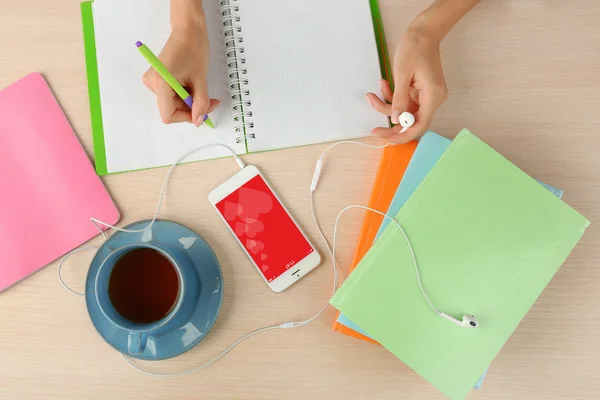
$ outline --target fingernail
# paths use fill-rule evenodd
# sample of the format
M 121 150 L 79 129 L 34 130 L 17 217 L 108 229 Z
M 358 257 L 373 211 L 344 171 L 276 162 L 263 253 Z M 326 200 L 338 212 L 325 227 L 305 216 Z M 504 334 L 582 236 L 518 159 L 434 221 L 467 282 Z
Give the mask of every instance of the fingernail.
M 369 97 L 371 96 L 365 95 L 365 97 L 371 106 L 373 106 L 373 103 L 371 98 Z
M 393 124 L 398 124 L 400 123 L 399 118 L 401 114 L 401 113 L 397 111 L 393 111 L 392 113 L 391 120 Z
M 197 127 L 201 126 L 204 120 L 203 116 L 200 116 L 195 120 L 194 125 Z

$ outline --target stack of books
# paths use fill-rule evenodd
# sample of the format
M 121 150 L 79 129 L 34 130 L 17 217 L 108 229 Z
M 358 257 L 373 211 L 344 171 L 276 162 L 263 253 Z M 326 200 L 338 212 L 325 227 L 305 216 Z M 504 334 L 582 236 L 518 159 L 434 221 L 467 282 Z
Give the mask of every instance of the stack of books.
M 561 200 L 563 192 L 530 177 L 466 129 L 452 141 L 429 131 L 419 141 L 385 149 L 369 203 L 370 207 L 386 213 L 398 221 L 408 236 L 417 259 L 423 285 L 435 307 L 460 319 L 463 314 L 474 314 L 481 325 L 476 329 L 463 328 L 441 318 L 431 309 L 420 291 L 408 243 L 396 225 L 374 213 L 368 213 L 365 218 L 349 275 L 330 303 L 340 311 L 333 328 L 347 335 L 382 345 L 451 399 L 463 399 L 472 388 L 479 388 L 489 365 L 582 236 L 590 222 Z

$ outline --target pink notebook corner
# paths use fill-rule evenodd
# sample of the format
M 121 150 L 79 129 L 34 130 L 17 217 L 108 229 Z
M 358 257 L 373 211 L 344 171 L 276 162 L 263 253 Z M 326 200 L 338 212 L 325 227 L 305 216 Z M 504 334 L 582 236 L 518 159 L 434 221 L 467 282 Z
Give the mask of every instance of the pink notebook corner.
M 89 220 L 93 217 L 110 224 L 116 224 L 121 216 L 92 165 L 44 78 L 38 73 L 33 72 L 0 92 L 0 196 L 0 292 L 52 262 L 100 233 Z

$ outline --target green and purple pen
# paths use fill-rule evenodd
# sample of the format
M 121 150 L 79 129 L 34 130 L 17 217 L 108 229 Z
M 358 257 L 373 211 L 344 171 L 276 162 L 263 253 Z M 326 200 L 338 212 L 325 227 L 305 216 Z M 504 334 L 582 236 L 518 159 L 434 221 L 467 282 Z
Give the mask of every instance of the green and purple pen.
M 188 107 L 192 109 L 193 100 L 192 97 L 185 89 L 167 69 L 163 64 L 146 45 L 139 41 L 136 41 L 136 46 L 142 55 L 159 74 L 181 98 Z M 204 117 L 204 124 L 214 129 L 214 124 L 206 114 Z

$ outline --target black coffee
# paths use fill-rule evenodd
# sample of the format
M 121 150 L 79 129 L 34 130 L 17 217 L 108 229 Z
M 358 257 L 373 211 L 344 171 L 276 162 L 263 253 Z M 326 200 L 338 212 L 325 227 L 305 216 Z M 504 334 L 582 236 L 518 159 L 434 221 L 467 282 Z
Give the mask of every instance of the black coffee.
M 177 301 L 179 289 L 179 280 L 178 275 L 174 267 L 168 259 L 160 253 L 150 248 L 139 248 L 124 254 L 116 263 L 110 276 L 108 290 L 110 300 L 118 313 L 125 318 L 133 322 L 145 324 L 157 321 L 166 316 L 173 308 Z

